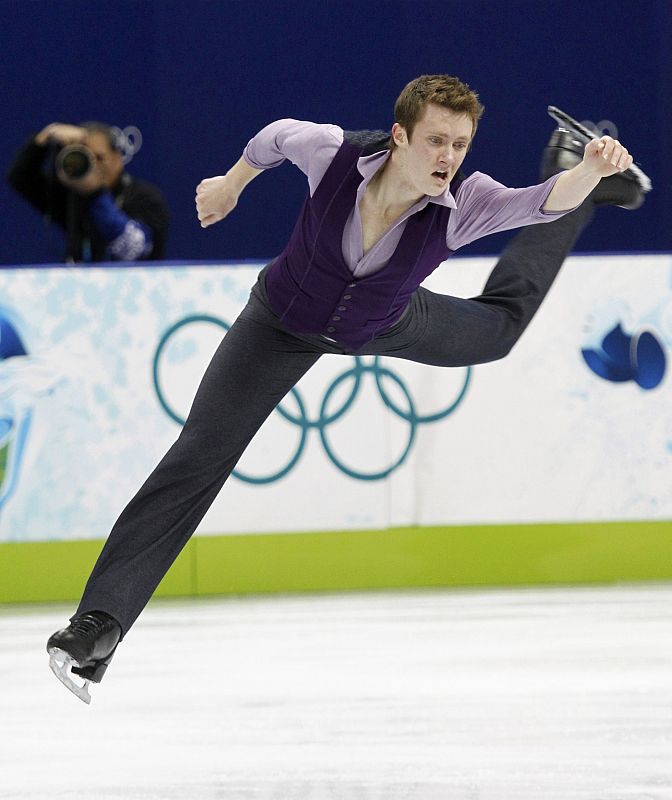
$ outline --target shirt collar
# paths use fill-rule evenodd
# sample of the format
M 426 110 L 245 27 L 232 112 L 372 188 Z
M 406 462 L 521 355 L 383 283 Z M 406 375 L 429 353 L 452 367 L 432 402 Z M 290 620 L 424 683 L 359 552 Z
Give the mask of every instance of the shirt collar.
M 363 177 L 362 188 L 366 186 L 391 155 L 388 149 L 366 156 L 362 156 L 358 159 L 357 166 L 358 170 Z M 441 205 L 453 209 L 457 207 L 454 199 L 450 192 L 449 185 L 444 192 L 437 196 L 426 196 L 417 203 L 423 207 L 429 202 Z

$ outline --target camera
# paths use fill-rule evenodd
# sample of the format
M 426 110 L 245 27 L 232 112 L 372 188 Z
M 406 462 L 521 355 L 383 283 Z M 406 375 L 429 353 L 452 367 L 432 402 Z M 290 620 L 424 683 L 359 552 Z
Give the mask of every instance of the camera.
M 74 181 L 79 181 L 85 178 L 93 168 L 95 163 L 95 158 L 92 152 L 86 146 L 79 144 L 71 144 L 60 149 L 56 155 L 55 162 L 55 168 L 56 174 L 59 180 L 66 185 L 70 184 Z

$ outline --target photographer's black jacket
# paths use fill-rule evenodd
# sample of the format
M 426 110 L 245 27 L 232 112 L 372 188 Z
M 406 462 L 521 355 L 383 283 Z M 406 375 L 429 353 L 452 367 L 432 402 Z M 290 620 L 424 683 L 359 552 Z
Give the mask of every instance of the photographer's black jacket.
M 107 241 L 96 227 L 89 210 L 93 197 L 79 195 L 63 186 L 56 177 L 53 170 L 53 147 L 37 145 L 32 139 L 16 155 L 7 177 L 9 184 L 44 215 L 48 221 L 53 221 L 66 231 L 66 244 L 65 261 L 102 261 L 111 259 Z M 130 218 L 149 228 L 152 235 L 152 246 L 150 251 L 142 255 L 143 259 L 164 259 L 169 216 L 166 204 L 160 191 L 150 183 L 133 178 L 125 172 L 118 184 L 109 191 L 117 207 Z

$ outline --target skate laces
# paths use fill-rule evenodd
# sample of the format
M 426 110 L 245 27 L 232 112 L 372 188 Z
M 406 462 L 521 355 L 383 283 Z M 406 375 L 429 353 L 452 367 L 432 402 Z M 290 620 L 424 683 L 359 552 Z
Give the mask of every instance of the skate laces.
M 79 616 L 70 624 L 71 632 L 76 633 L 86 639 L 91 641 L 95 641 L 99 635 L 109 631 L 114 621 L 110 616 L 102 617 L 92 613 Z

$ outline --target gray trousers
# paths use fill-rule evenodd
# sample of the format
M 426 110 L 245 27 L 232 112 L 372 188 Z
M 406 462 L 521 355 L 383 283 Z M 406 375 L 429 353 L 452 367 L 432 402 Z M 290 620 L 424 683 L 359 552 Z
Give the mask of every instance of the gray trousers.
M 195 530 L 256 432 L 282 399 L 324 353 L 349 354 L 343 347 L 318 335 L 296 335 L 283 328 L 267 302 L 262 272 L 247 304 L 222 341 L 205 372 L 181 434 L 118 518 L 89 578 L 77 613 L 95 610 L 105 611 L 117 619 L 125 635 L 145 606 L 156 587 Z M 440 295 L 419 287 L 401 319 L 357 353 L 361 355 L 385 355 L 437 366 L 459 367 L 492 361 L 506 356 L 534 316 L 582 229 L 592 217 L 592 206 L 588 201 L 575 211 L 552 222 L 530 226 L 519 232 L 505 249 L 480 296 L 469 300 Z

